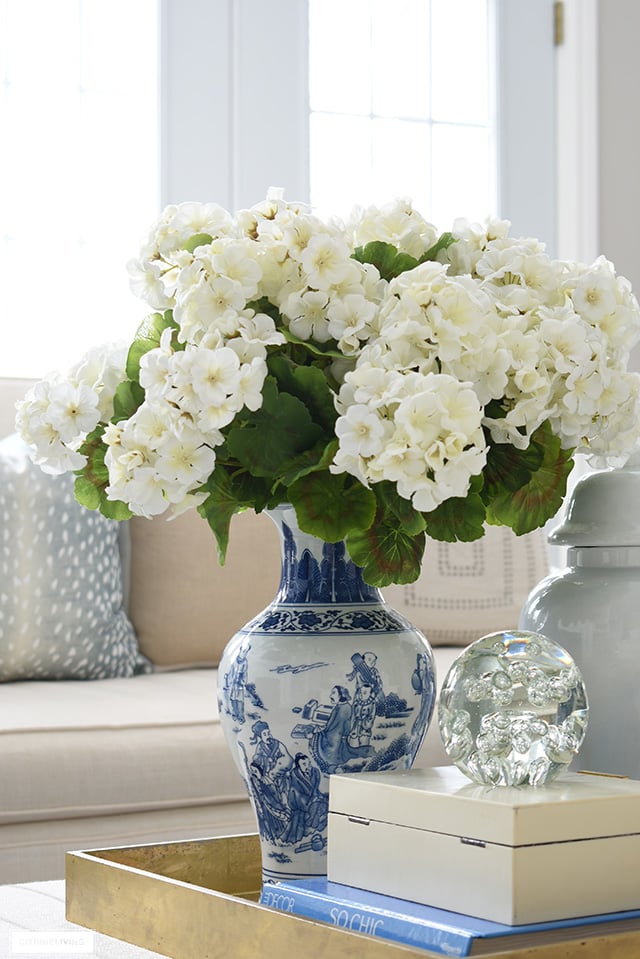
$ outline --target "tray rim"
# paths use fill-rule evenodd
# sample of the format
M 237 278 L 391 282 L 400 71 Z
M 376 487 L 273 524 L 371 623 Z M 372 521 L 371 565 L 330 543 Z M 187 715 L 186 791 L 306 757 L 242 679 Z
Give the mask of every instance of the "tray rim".
M 397 955 L 399 959 L 438 959 L 442 955 L 429 950 L 370 936 L 298 915 L 288 914 L 245 897 L 256 890 L 248 890 L 245 895 L 230 893 L 166 876 L 114 859 L 104 858 L 104 854 L 123 851 L 152 849 L 169 846 L 191 845 L 205 842 L 213 845 L 236 840 L 258 841 L 257 833 L 248 833 L 188 840 L 171 840 L 154 843 L 120 845 L 98 849 L 68 851 L 65 856 L 67 871 L 66 919 L 85 926 L 75 910 L 69 911 L 69 868 L 80 863 L 96 872 L 110 869 L 115 874 L 130 875 L 168 887 L 179 888 L 206 897 L 213 905 L 220 903 L 223 910 L 226 903 L 255 914 L 277 919 L 278 924 L 298 929 L 307 938 L 313 929 L 324 948 L 334 950 L 342 944 L 345 951 L 334 952 L 336 959 L 353 955 L 354 947 L 363 958 L 382 959 L 387 955 L 392 959 Z M 136 938 L 122 940 L 173 959 L 172 954 L 159 952 L 157 947 Z M 91 927 L 95 931 L 118 938 L 106 928 Z M 256 959 L 260 959 L 260 953 L 253 953 Z M 270 951 L 264 955 L 272 956 L 274 952 Z
M 140 939 L 135 932 L 131 938 L 113 933 L 107 914 L 97 927 L 82 920 L 82 896 L 74 877 L 74 871 L 99 883 L 101 874 L 122 879 L 125 887 L 143 884 L 147 887 L 178 890 L 191 899 L 199 896 L 202 903 L 224 916 L 229 911 L 242 914 L 245 923 L 263 936 L 267 930 L 282 935 L 282 941 L 277 944 L 278 951 L 299 947 L 303 939 L 309 950 L 301 955 L 317 956 L 322 948 L 337 959 L 346 959 L 355 953 L 365 959 L 437 959 L 443 955 L 427 949 L 372 936 L 301 916 L 286 913 L 247 898 L 257 890 L 247 890 L 243 893 L 231 893 L 168 876 L 104 856 L 127 851 L 141 851 L 172 846 L 207 844 L 223 846 L 232 842 L 245 840 L 259 847 L 257 833 L 248 833 L 186 840 L 171 840 L 154 843 L 132 844 L 85 850 L 72 850 L 66 853 L 67 879 L 65 898 L 67 920 L 173 959 L 192 959 L 192 952 L 162 953 L 156 945 Z M 560 941 L 538 945 L 501 949 L 481 954 L 487 959 L 599 959 L 613 939 L 616 944 L 616 959 L 636 959 L 640 951 L 640 930 Z M 256 959 L 272 959 L 275 946 L 272 940 L 268 951 L 252 949 L 249 954 Z M 213 957 L 229 953 L 226 949 L 221 953 L 207 953 Z M 245 953 L 241 944 L 240 952 L 244 958 Z M 256 869 L 260 875 L 259 860 Z

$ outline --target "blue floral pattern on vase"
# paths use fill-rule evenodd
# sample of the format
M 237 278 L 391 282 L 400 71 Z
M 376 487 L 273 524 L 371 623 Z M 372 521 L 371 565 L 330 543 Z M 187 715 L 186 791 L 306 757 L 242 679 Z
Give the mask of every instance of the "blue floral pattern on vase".
M 360 568 L 351 562 L 343 543 L 326 544 L 298 531 L 292 507 L 281 507 L 270 514 L 280 529 L 283 555 L 281 584 L 274 602 L 239 631 L 226 648 L 219 670 L 219 704 L 222 726 L 252 800 L 260 832 L 264 875 L 272 879 L 326 873 L 326 836 L 330 774 L 410 767 L 428 727 L 435 702 L 435 677 L 431 650 L 424 636 L 385 603 L 379 591 L 364 582 Z

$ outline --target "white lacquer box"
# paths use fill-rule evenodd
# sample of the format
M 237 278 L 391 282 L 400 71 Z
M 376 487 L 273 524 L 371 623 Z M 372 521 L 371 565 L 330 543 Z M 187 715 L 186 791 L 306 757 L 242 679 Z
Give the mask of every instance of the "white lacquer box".
M 328 878 L 332 881 L 512 925 L 640 908 L 640 781 L 571 772 L 543 787 L 491 787 L 474 784 L 454 766 L 433 769 L 332 776 L 330 782 L 328 841 Z

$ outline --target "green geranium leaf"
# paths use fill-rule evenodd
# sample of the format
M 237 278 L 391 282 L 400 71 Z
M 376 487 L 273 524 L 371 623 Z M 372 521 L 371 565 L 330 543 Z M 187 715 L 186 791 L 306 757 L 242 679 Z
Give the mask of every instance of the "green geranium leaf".
M 337 542 L 343 539 L 353 530 L 368 528 L 374 520 L 376 509 L 376 500 L 372 491 L 354 481 L 346 474 L 333 474 L 326 470 L 322 472 L 314 472 L 302 477 L 290 486 L 288 491 L 290 501 L 295 508 L 299 525 L 302 530 L 318 537 L 326 542 Z
M 106 448 L 102 441 L 104 427 L 99 424 L 85 439 L 78 451 L 87 458 L 86 466 L 75 474 L 86 477 L 92 485 L 98 488 L 108 483 L 108 471 L 104 461 L 106 453 Z
M 129 520 L 133 515 L 127 504 L 120 501 L 108 499 L 105 494 L 101 500 L 100 507 L 100 511 L 106 518 L 119 521 Z
M 269 369 L 276 379 L 280 390 L 294 395 L 305 404 L 314 421 L 320 424 L 326 432 L 333 434 L 337 413 L 335 406 L 335 394 L 330 387 L 322 370 L 315 366 L 298 366 L 292 363 L 288 357 L 278 354 L 269 358 L 268 363 Z
M 100 508 L 101 498 L 100 490 L 89 480 L 82 475 L 76 477 L 74 485 L 74 495 L 79 504 L 87 508 L 93 510 L 97 510 Z
M 414 508 L 411 502 L 398 494 L 396 484 L 384 481 L 375 484 L 374 489 L 377 500 L 383 507 L 386 513 L 394 517 L 405 532 L 411 535 L 416 535 L 425 531 L 427 525 L 424 516 Z
M 380 508 L 375 518 L 375 522 L 367 529 L 355 531 L 347 536 L 347 547 L 352 560 L 362 567 L 364 580 L 371 585 L 379 587 L 387 586 L 394 583 L 403 584 L 414 582 L 420 574 L 426 538 L 424 532 L 416 534 L 409 532 L 399 525 L 393 513 Z
M 130 418 L 144 401 L 145 394 L 143 388 L 136 382 L 130 380 L 126 380 L 118 385 L 114 397 L 114 411 L 113 422 L 118 422 Z
M 487 462 L 484 471 L 484 479 L 483 498 L 487 503 L 492 501 L 494 497 L 506 492 L 513 493 L 528 483 L 532 475 L 542 466 L 544 455 L 544 448 L 532 442 L 526 450 L 520 450 L 509 444 L 494 443 L 488 442 Z
M 566 491 L 567 480 L 573 466 L 572 450 L 562 450 L 560 441 L 552 432 L 549 424 L 545 423 L 533 434 L 531 442 L 542 455 L 541 465 L 531 476 L 530 480 L 514 492 L 504 491 L 493 496 L 487 507 L 487 521 L 494 525 L 503 525 L 511 527 L 518 536 L 544 525 L 561 507 Z
M 358 247 L 353 254 L 353 258 L 360 262 L 373 264 L 378 270 L 382 278 L 390 280 L 418 266 L 418 260 L 408 254 L 399 252 L 397 248 L 391 244 L 380 241 L 373 241 L 362 247 Z
M 292 344 L 302 346 L 309 352 L 317 356 L 322 356 L 340 358 L 344 358 L 344 354 L 336 347 L 335 341 L 331 340 L 324 344 L 320 344 L 310 340 L 305 340 L 295 335 L 288 327 L 280 326 L 280 331 L 288 342 Z
M 207 497 L 197 508 L 199 513 L 208 523 L 215 536 L 219 562 L 224 565 L 228 548 L 230 524 L 234 514 L 248 508 L 253 508 L 258 512 L 270 504 L 268 484 L 245 473 L 232 473 L 224 466 L 217 466 L 202 489 L 208 493 Z
M 117 520 L 125 520 L 131 518 L 132 512 L 124 502 L 107 499 L 106 488 L 109 482 L 108 471 L 104 461 L 107 449 L 102 440 L 104 429 L 100 426 L 87 437 L 81 447 L 80 452 L 87 457 L 87 461 L 82 471 L 77 472 L 74 487 L 74 494 L 78 502 L 86 508 L 99 510 L 106 518 Z
M 418 262 L 423 263 L 429 261 L 433 261 L 437 260 L 438 254 L 453 244 L 456 240 L 452 233 L 448 232 L 444 232 L 439 238 L 436 243 L 425 252 L 420 258 Z
M 212 236 L 206 233 L 199 233 L 190 237 L 183 248 L 187 251 L 193 253 L 197 247 L 206 245 L 212 243 L 213 239 Z
M 281 481 L 286 488 L 309 473 L 326 471 L 332 463 L 338 449 L 339 444 L 337 439 L 325 445 L 324 439 L 313 447 L 283 466 Z
M 260 409 L 236 420 L 227 437 L 226 444 L 229 453 L 255 476 L 275 478 L 280 475 L 283 463 L 291 461 L 316 444 L 323 434 L 322 428 L 313 421 L 304 403 L 296 397 L 286 392 L 280 393 L 273 377 L 267 377 L 263 389 L 263 405 Z
M 129 379 L 136 382 L 139 380 L 140 362 L 143 355 L 153 349 L 157 348 L 160 344 L 161 336 L 165 329 L 170 327 L 176 330 L 180 327 L 173 321 L 173 314 L 171 310 L 167 310 L 164 314 L 154 313 L 146 317 L 137 330 L 134 340 L 129 349 L 126 365 L 126 372 Z
M 220 565 L 224 565 L 229 542 L 230 524 L 232 517 L 240 508 L 237 496 L 237 487 L 232 483 L 225 471 L 216 469 L 207 483 L 206 488 L 209 492 L 207 499 L 197 507 L 198 512 L 208 523 L 216 539 L 218 558 Z
M 486 508 L 480 493 L 472 488 L 466 497 L 453 497 L 444 501 L 434 510 L 425 514 L 427 533 L 434 540 L 450 542 L 460 541 L 469 542 L 479 539 L 484 535 L 484 523 L 486 516 Z

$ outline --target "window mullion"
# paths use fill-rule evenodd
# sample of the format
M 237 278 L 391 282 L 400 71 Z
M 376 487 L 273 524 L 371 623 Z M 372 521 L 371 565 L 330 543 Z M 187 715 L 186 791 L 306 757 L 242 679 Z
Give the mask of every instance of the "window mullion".
M 307 4 L 298 0 L 275 0 L 267 4 L 258 0 L 235 0 L 233 34 L 234 82 L 233 151 L 235 180 L 232 207 L 239 208 L 259 202 L 270 186 L 285 188 L 287 199 L 309 201 L 309 148 L 308 19 Z
M 159 0 L 161 5 L 160 28 L 161 83 L 160 108 L 161 144 L 160 155 L 161 177 L 161 205 L 189 200 L 216 201 L 227 207 L 232 204 L 233 162 L 231 147 L 231 102 L 230 88 L 232 45 L 232 0 L 191 0 L 187 3 L 178 3 L 173 0 Z

